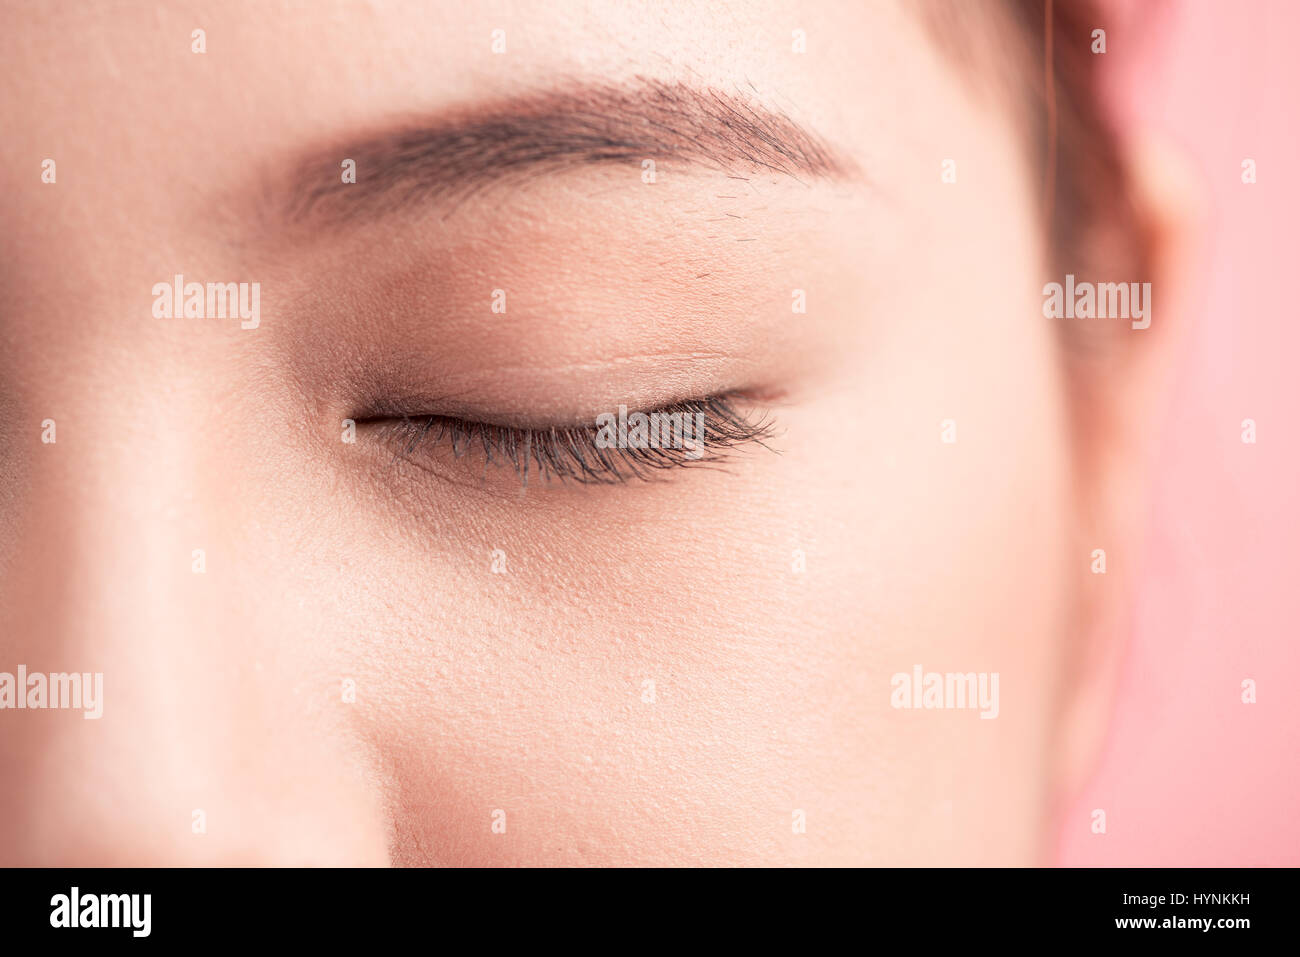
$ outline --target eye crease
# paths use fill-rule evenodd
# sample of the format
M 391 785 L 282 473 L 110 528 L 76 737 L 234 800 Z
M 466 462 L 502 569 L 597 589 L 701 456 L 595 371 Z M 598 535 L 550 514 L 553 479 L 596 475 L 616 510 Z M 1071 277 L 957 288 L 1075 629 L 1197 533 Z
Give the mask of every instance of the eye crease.
M 595 418 L 592 425 L 534 428 L 503 426 L 442 415 L 388 416 L 358 419 L 356 424 L 372 428 L 378 439 L 395 447 L 393 461 L 404 460 L 419 466 L 439 452 L 450 452 L 455 461 L 481 455 L 485 468 L 511 469 L 526 488 L 531 481 L 602 485 L 654 480 L 670 470 L 701 465 L 717 467 L 731 450 L 755 444 L 767 448 L 766 441 L 773 436 L 773 422 L 766 416 L 752 417 L 739 409 L 740 394 L 725 393 L 703 398 L 686 400 L 645 412 L 628 412 L 625 408 Z

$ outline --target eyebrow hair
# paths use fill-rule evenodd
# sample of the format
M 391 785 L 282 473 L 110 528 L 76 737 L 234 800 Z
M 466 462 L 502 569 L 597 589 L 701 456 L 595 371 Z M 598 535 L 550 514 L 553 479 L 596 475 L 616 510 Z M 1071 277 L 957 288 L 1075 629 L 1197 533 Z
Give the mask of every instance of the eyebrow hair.
M 455 110 L 430 123 L 404 123 L 393 129 L 314 155 L 298 165 L 287 207 L 291 220 L 317 216 L 357 218 L 382 215 L 414 201 L 442 202 L 450 212 L 484 187 L 593 165 L 634 164 L 639 178 L 644 160 L 660 165 L 696 165 L 730 174 L 775 172 L 796 178 L 834 178 L 853 173 L 855 166 L 793 120 L 747 96 L 683 84 L 639 79 L 632 86 L 570 86 Z M 344 183 L 340 172 L 345 158 L 356 162 L 356 183 Z

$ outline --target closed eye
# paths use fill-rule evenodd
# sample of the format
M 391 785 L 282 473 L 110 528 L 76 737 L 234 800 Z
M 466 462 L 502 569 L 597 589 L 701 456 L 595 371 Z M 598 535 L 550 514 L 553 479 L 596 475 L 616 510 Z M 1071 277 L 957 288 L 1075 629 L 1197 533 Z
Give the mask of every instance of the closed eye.
M 357 420 L 359 425 L 375 426 L 384 440 L 394 445 L 395 458 L 415 463 L 447 451 L 454 459 L 481 458 L 484 468 L 512 469 L 526 488 L 530 481 L 570 481 L 580 484 L 618 484 L 634 480 L 649 481 L 673 469 L 705 465 L 716 465 L 733 449 L 752 444 L 764 446 L 772 434 L 772 422 L 766 417 L 752 418 L 738 409 L 739 395 L 728 393 L 676 403 L 643 413 L 621 409 L 595 417 L 591 425 L 538 428 L 522 428 L 483 423 L 441 415 L 393 416 Z

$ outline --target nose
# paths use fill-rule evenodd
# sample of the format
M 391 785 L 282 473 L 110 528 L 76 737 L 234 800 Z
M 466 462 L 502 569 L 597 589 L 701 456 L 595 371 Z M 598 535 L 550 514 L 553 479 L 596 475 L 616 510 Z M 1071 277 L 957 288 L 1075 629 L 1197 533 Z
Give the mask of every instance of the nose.
M 18 450 L 11 516 L 17 516 L 0 585 L 0 676 L 10 675 L 15 698 L 0 713 L 0 865 L 385 864 L 388 832 L 378 798 L 367 781 L 365 750 L 322 705 L 330 679 L 284 653 L 267 609 L 275 603 L 274 589 L 255 566 L 260 525 L 209 450 L 183 429 L 169 429 L 138 406 L 118 411 L 73 407 L 53 445 L 36 433 Z M 81 676 L 81 701 L 77 702 L 72 674 Z M 45 683 L 44 702 L 33 689 Z

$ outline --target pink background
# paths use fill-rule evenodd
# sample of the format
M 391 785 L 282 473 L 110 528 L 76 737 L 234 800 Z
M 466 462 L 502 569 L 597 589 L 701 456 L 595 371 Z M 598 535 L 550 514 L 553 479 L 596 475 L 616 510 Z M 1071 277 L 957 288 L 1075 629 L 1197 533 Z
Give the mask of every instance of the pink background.
M 1059 863 L 1074 866 L 1300 865 L 1300 635 L 1297 630 L 1300 516 L 1300 381 L 1297 295 L 1300 212 L 1300 48 L 1300 2 L 1222 1 L 1118 6 L 1105 28 L 1121 113 L 1162 133 L 1185 152 L 1203 186 L 1208 214 L 1188 317 L 1194 323 L 1181 346 L 1172 405 L 1164 428 L 1150 436 L 1160 450 L 1145 564 L 1110 737 L 1094 779 L 1068 811 L 1060 835 Z M 1256 679 L 1258 704 L 1240 701 L 1243 678 Z M 1090 833 L 1093 808 L 1106 810 L 1107 834 Z M 1257 422 L 1257 445 L 1241 443 L 1241 420 Z M 1241 183 L 1241 161 L 1256 160 L 1258 183 Z

